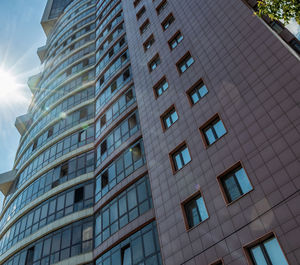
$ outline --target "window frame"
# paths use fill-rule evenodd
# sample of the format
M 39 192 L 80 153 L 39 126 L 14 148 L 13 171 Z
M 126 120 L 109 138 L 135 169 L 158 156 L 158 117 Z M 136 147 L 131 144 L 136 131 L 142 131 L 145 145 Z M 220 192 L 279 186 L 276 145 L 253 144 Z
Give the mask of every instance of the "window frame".
M 254 190 L 254 186 L 252 183 L 248 173 L 242 161 L 238 161 L 233 165 L 217 176 L 217 181 L 223 198 L 225 202 L 226 206 L 230 206 L 232 204 L 236 202 L 242 198 L 247 195 L 252 191 Z M 243 168 L 250 183 L 252 187 L 249 191 L 243 194 L 234 200 L 230 201 L 229 201 L 227 193 L 223 185 L 222 178 L 226 177 L 227 176 L 232 172 L 239 168 L 239 167 Z
M 161 96 L 168 90 L 170 85 L 168 80 L 165 75 L 153 86 L 153 90 L 154 96 L 156 100 Z M 161 95 L 158 95 L 157 90 L 163 83 L 164 81 L 168 84 L 168 88 L 167 89 L 163 91 Z
M 243 246 L 243 250 L 246 257 L 247 263 L 250 265 L 255 265 L 255 264 L 252 259 L 250 251 L 250 249 L 261 244 L 266 241 L 272 238 L 274 238 L 276 239 L 283 254 L 288 264 L 290 264 L 290 263 L 284 250 L 278 238 L 276 233 L 273 231 L 271 231 L 267 233 L 260 237 L 255 240 L 248 243 Z
M 156 12 L 158 16 L 165 10 L 168 5 L 169 4 L 167 0 L 162 0 L 155 9 L 156 9 Z
M 155 41 L 154 35 L 152 33 L 146 40 L 143 44 L 143 47 L 145 52 L 149 50 L 151 48 Z M 152 42 L 149 48 L 147 48 L 147 45 L 151 40 Z
M 168 44 L 168 45 L 171 51 L 172 51 L 182 42 L 184 38 L 182 32 L 179 30 L 169 39 Z M 171 44 L 175 39 L 177 44 L 174 48 L 173 48 Z M 177 36 L 179 36 L 180 34 L 182 38 L 180 42 L 177 41 Z
M 139 28 L 140 34 L 141 35 L 143 35 L 147 30 L 150 26 L 150 20 L 147 18 Z
M 178 111 L 175 105 L 176 104 L 172 104 L 164 113 L 160 115 L 160 119 L 162 127 L 163 132 L 164 132 L 171 128 L 179 119 Z M 171 116 L 171 112 L 173 113 L 173 109 L 176 112 L 177 116 L 178 117 L 176 121 L 172 123 L 169 127 L 166 126 L 165 119 L 167 115 L 170 116 Z M 170 115 L 168 115 L 169 113 Z
M 201 101 L 201 99 L 202 99 L 209 93 L 209 89 L 207 87 L 206 83 L 205 83 L 203 78 L 200 79 L 186 91 L 186 94 L 188 98 L 191 108 L 192 107 Z M 208 92 L 202 97 L 200 97 L 199 101 L 198 101 L 195 103 L 194 104 L 192 98 L 191 93 L 196 89 L 197 89 L 198 85 L 199 87 L 201 84 L 201 87 L 204 86 L 206 87 Z M 197 90 L 197 94 L 199 94 L 198 92 Z
M 208 265 L 224 265 L 224 262 L 222 258 L 220 259 L 218 259 Z
M 205 199 L 202 192 L 201 191 L 200 187 L 197 191 L 189 196 L 180 203 L 181 208 L 184 220 L 185 228 L 187 232 L 188 232 L 194 229 L 206 221 L 210 218 L 210 216 Z M 189 223 L 185 208 L 185 205 L 192 201 L 194 199 L 200 195 L 203 199 L 204 205 L 206 209 L 208 216 L 209 217 L 204 220 L 201 220 L 198 224 L 192 227 L 189 226 Z
M 161 60 L 159 54 L 160 53 L 156 53 L 148 63 L 147 65 L 148 67 L 149 73 L 151 73 L 157 69 L 157 67 L 161 64 Z M 151 66 L 154 62 L 155 62 L 156 64 L 156 66 L 153 70 Z M 158 63 L 157 61 L 158 59 Z
M 146 9 L 145 5 L 143 5 L 136 14 L 137 21 L 138 20 L 140 20 L 142 16 L 146 13 Z
M 170 24 L 173 24 L 175 20 L 175 18 L 173 14 L 174 13 L 171 13 L 167 15 L 167 16 L 161 23 L 162 30 L 165 31 L 172 25 Z M 167 28 L 165 28 L 165 26 L 168 21 L 169 24 Z M 172 17 L 174 19 L 170 22 L 169 22 Z
M 184 74 L 195 62 L 195 60 L 192 56 L 190 52 L 191 51 L 187 51 L 178 61 L 176 64 L 176 67 L 179 74 L 180 75 Z M 185 66 L 188 60 L 186 59 L 189 58 L 189 57 L 193 59 L 193 61 L 190 66 L 188 66 L 186 70 L 182 72 L 181 67 L 183 64 L 183 62 Z
M 188 165 L 192 162 L 192 156 L 190 150 L 186 141 L 183 141 L 183 142 L 173 149 L 169 154 L 169 159 L 170 161 L 173 174 L 174 175 L 185 168 Z M 176 168 L 175 163 L 173 157 L 174 155 L 182 149 L 185 145 L 189 153 L 190 159 L 190 161 L 186 164 L 181 167 L 183 168 L 177 169 Z
M 207 149 L 212 146 L 225 136 L 228 132 L 228 130 L 223 121 L 223 120 L 219 114 L 220 113 L 217 113 L 214 115 L 209 119 L 204 124 L 199 127 L 199 129 L 203 143 L 206 149 Z M 226 131 L 225 134 L 218 138 L 211 144 L 208 143 L 205 132 L 204 131 L 209 125 L 217 119 L 219 119 L 222 123 Z

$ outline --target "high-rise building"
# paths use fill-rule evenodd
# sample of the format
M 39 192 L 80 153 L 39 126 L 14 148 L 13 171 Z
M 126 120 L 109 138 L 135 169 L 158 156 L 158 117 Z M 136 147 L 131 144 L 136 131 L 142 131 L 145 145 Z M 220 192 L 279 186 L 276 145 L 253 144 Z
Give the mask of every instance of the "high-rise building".
M 0 188 L 6 197 L 0 220 L 0 265 L 84 264 L 109 265 L 218 265 L 222 264 L 291 265 L 300 264 L 300 238 L 299 93 L 300 82 L 299 41 L 280 23 L 253 16 L 257 1 L 227 0 L 206 1 L 202 0 L 48 0 L 41 23 L 47 37 L 47 43 L 37 51 L 44 68 L 43 72 L 30 78 L 28 83 L 33 95 L 27 114 L 17 118 L 16 122 L 21 138 L 12 171 L 0 175 Z

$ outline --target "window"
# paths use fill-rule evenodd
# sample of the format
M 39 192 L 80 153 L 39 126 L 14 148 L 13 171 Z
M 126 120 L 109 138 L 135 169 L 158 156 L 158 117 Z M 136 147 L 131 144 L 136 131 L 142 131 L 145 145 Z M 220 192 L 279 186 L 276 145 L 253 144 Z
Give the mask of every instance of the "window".
M 83 118 L 87 117 L 88 111 L 87 113 L 87 108 L 84 108 L 80 110 L 80 116 L 79 114 L 80 118 L 81 119 L 85 119 Z
M 199 80 L 198 82 L 187 91 L 188 96 L 191 104 L 193 105 L 200 101 L 200 99 L 204 97 L 208 92 L 208 90 L 206 86 L 203 81 L 204 80 Z
M 159 64 L 161 63 L 160 59 L 159 54 L 156 54 L 152 60 L 148 63 L 149 72 L 151 72 L 156 69 Z
M 25 265 L 32 265 L 33 263 L 34 253 L 34 249 L 36 248 L 32 247 L 27 250 L 26 261 Z
M 169 85 L 165 77 L 163 77 L 153 88 L 155 96 L 157 99 L 160 96 L 168 89 Z
M 163 129 L 165 130 L 171 127 L 178 119 L 178 115 L 177 113 L 174 105 L 172 105 L 165 113 L 161 115 L 161 120 L 163 125 Z
M 194 62 L 194 60 L 190 53 L 189 52 L 187 53 L 178 61 L 176 65 L 178 70 L 180 73 L 181 74 L 185 72 Z
M 35 140 L 32 147 L 32 151 L 33 151 L 37 148 L 38 142 L 39 141 Z
M 197 225 L 207 219 L 208 219 L 208 213 L 201 193 L 198 192 L 196 195 L 191 198 L 187 199 L 182 205 L 185 215 L 186 228 L 189 229 Z
M 191 161 L 191 157 L 187 146 L 185 142 L 183 142 L 183 143 L 176 148 L 176 149 L 171 152 L 169 156 L 170 156 L 173 172 L 174 173 L 175 173 L 181 169 Z
M 138 12 L 136 15 L 137 19 L 138 21 L 146 11 L 146 9 L 144 5 Z
M 87 133 L 86 135 L 86 132 L 88 131 L 84 130 L 82 131 L 80 131 L 78 135 L 78 141 L 81 142 L 85 141 Z
M 47 138 L 50 138 L 53 134 L 54 128 L 52 127 L 50 128 L 49 128 L 47 136 Z
M 161 24 L 164 31 L 168 29 L 171 24 L 175 21 L 175 19 L 172 13 L 167 16 L 167 17 Z
M 84 195 L 84 187 L 79 187 L 81 188 L 76 189 L 74 195 L 74 203 L 79 203 L 77 202 L 83 201 Z
M 145 51 L 149 50 L 155 41 L 153 34 L 144 42 L 143 46 Z
M 150 24 L 150 22 L 148 18 L 142 25 L 140 28 L 140 34 L 142 34 L 149 28 Z
M 183 37 L 180 31 L 178 31 L 168 42 L 169 46 L 171 50 L 175 49 L 179 43 L 183 40 Z
M 134 7 L 138 7 L 137 6 L 140 2 L 142 0 L 135 0 L 133 4 L 134 4 Z
M 101 176 L 101 187 L 102 189 L 106 187 L 108 184 L 108 171 L 106 170 Z
M 222 192 L 224 195 L 226 202 L 226 203 L 230 203 L 236 200 L 253 189 L 253 188 L 245 171 L 240 162 L 239 162 L 222 174 L 217 178 Z
M 60 177 L 64 177 L 68 175 L 68 163 L 66 163 L 62 165 L 61 168 L 60 173 Z
M 200 128 L 201 133 L 204 140 L 205 146 L 207 147 L 213 144 L 214 143 L 224 135 L 227 133 L 227 132 L 222 121 L 221 120 L 218 114 L 216 114 L 207 122 L 202 126 Z
M 159 16 L 166 7 L 168 3 L 167 0 L 163 0 L 156 8 L 156 11 Z
M 121 249 L 121 255 L 122 263 L 120 264 L 125 265 L 129 265 L 133 264 L 131 262 L 131 249 L 129 244 L 127 245 Z
M 220 260 L 222 259 L 218 260 L 210 264 L 211 265 L 223 265 L 224 264 L 222 260 Z
M 286 258 L 277 239 L 276 238 L 272 232 L 267 238 L 267 239 L 260 240 L 256 243 L 250 247 L 247 248 L 247 253 L 250 257 L 251 263 L 254 265 L 288 265 L 287 259 Z

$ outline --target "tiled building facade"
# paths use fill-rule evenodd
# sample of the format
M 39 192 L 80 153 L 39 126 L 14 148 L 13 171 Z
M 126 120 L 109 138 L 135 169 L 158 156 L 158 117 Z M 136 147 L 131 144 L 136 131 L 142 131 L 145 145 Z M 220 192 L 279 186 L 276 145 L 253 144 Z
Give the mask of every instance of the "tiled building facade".
M 221 1 L 137 0 L 83 0 L 67 1 L 49 0 L 41 23 L 48 38 L 46 45 L 37 51 L 45 70 L 28 81 L 34 96 L 27 114 L 17 118 L 16 125 L 22 136 L 13 171 L 0 175 L 0 189 L 7 196 L 0 218 L 0 264 L 11 265 L 73 264 L 130 265 L 222 264 L 295 265 L 300 263 L 299 149 L 299 88 L 300 84 L 299 41 L 279 23 L 275 23 L 252 16 L 256 2 L 236 0 Z

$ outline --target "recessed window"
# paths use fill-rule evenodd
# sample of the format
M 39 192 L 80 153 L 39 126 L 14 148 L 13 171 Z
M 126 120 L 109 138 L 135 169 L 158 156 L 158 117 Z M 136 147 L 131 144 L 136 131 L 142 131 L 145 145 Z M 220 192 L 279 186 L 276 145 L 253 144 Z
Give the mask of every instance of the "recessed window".
M 107 142 L 105 139 L 101 144 L 100 151 L 101 149 L 100 153 L 101 151 L 101 157 L 107 150 Z
M 68 163 L 65 163 L 61 166 L 60 175 L 61 178 L 67 176 L 68 174 Z
M 146 11 L 146 9 L 144 5 L 138 12 L 136 15 L 137 19 L 138 21 Z
M 125 265 L 130 265 L 132 264 L 131 257 L 131 249 L 129 244 L 127 245 L 121 249 L 121 257 L 122 263 L 120 264 Z
M 169 85 L 165 77 L 164 77 L 152 88 L 154 89 L 155 97 L 158 98 L 160 96 L 168 89 Z
M 161 24 L 164 31 L 168 29 L 171 24 L 175 21 L 175 19 L 172 13 L 168 15 L 166 19 L 161 23 L 163 24 Z
M 245 171 L 240 162 L 239 162 L 224 173 L 222 175 L 218 176 L 218 181 L 225 197 L 227 203 L 230 203 L 234 201 L 239 198 L 253 189 L 253 188 Z
M 176 111 L 175 107 L 173 104 L 162 116 L 161 114 L 161 118 L 163 125 L 163 129 L 165 130 L 171 127 L 178 119 L 178 115 Z
M 218 260 L 214 262 L 209 265 L 224 265 L 223 261 L 222 260 Z
M 156 69 L 159 64 L 161 63 L 160 59 L 159 54 L 156 54 L 152 60 L 148 63 L 149 72 L 151 72 Z
M 199 80 L 187 93 L 189 97 L 190 101 L 193 105 L 200 101 L 200 99 L 204 97 L 208 92 L 208 90 L 206 86 L 202 80 Z
M 251 261 L 253 265 L 259 264 L 257 265 L 288 265 L 287 259 L 286 258 L 280 246 L 278 241 L 272 232 L 271 237 L 270 237 L 265 240 L 259 240 L 259 242 L 252 246 L 247 248 L 247 251 L 250 257 Z
M 199 194 L 198 192 L 198 194 L 190 199 L 183 203 L 184 212 L 186 217 L 186 221 L 187 229 L 193 228 L 195 226 L 207 219 L 208 219 L 208 213 L 201 193 Z
M 81 188 L 76 189 L 74 195 L 74 203 L 79 203 L 77 202 L 83 201 L 84 195 L 84 187 L 79 187 Z
M 173 172 L 175 173 L 179 170 L 181 169 L 191 161 L 191 157 L 187 146 L 185 142 L 184 142 L 173 151 L 170 154 L 170 156 L 173 168 Z
M 144 42 L 143 46 L 145 51 L 149 50 L 155 41 L 153 34 Z
M 142 34 L 149 28 L 150 24 L 150 22 L 148 18 L 142 25 L 140 28 L 140 34 Z
M 32 151 L 33 151 L 37 148 L 38 142 L 39 141 L 35 140 L 32 146 Z
M 140 0 L 135 0 L 133 3 L 135 8 L 136 6 L 137 8 L 137 5 L 142 1 Z
M 102 189 L 106 187 L 108 184 L 108 171 L 106 170 L 101 176 L 101 187 Z
M 80 131 L 78 135 L 78 141 L 81 142 L 85 141 L 87 133 L 86 130 L 82 130 L 84 131 Z
M 165 9 L 168 4 L 167 0 L 163 0 L 156 8 L 156 11 L 159 16 L 164 9 Z
M 52 126 L 51 128 L 49 128 L 47 136 L 47 138 L 49 138 L 53 135 L 54 129 Z
M 200 130 L 206 146 L 209 146 L 216 142 L 219 139 L 227 133 L 225 132 L 227 132 L 223 123 L 218 114 L 217 114 L 214 116 L 200 128 Z
M 178 70 L 181 74 L 185 72 L 194 62 L 194 60 L 190 53 L 189 52 L 187 53 L 178 61 L 176 65 L 178 69 Z
M 171 50 L 175 49 L 179 43 L 183 40 L 183 36 L 179 30 L 168 42 L 169 46 Z
M 31 265 L 33 264 L 34 256 L 34 252 L 35 248 L 34 246 L 30 248 L 27 250 L 26 259 L 26 260 L 25 264 L 27 265 Z

